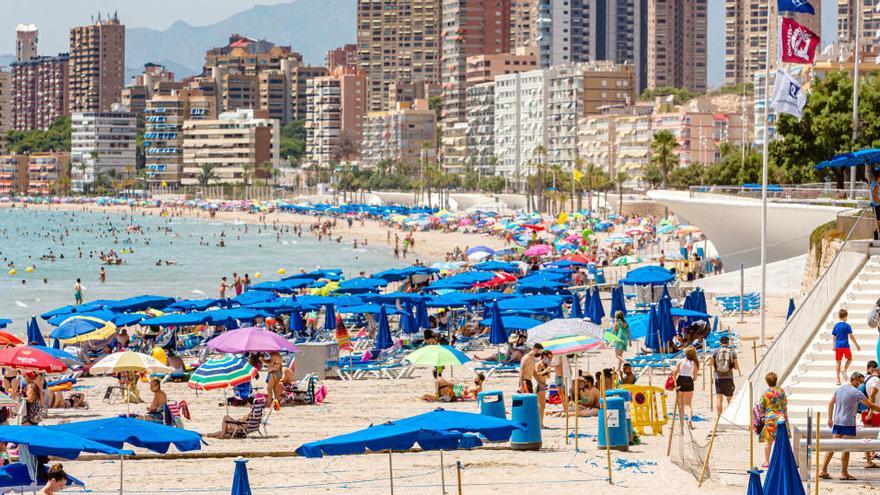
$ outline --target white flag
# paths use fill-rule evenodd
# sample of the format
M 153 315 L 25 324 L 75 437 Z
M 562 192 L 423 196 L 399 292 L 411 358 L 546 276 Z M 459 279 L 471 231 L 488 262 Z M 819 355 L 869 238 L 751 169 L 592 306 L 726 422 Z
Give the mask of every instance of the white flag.
M 807 100 L 806 95 L 801 86 L 798 82 L 782 69 L 778 69 L 775 76 L 773 96 L 770 105 L 772 109 L 778 112 L 790 114 L 800 120 Z

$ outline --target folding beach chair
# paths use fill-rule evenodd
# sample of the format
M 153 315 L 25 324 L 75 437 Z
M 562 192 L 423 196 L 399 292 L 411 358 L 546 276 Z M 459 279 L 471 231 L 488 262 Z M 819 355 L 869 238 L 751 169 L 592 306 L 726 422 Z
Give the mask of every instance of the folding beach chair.
M 257 394 L 255 398 L 248 415 L 246 421 L 240 421 L 229 423 L 237 426 L 232 436 L 242 438 L 248 438 L 252 433 L 257 433 L 261 436 L 266 436 L 266 427 L 268 423 L 268 419 L 269 413 L 266 413 L 267 405 L 266 396 L 262 394 Z
M 122 388 L 118 386 L 111 386 L 106 387 L 105 393 L 102 400 L 105 404 L 114 404 L 120 402 L 122 399 Z

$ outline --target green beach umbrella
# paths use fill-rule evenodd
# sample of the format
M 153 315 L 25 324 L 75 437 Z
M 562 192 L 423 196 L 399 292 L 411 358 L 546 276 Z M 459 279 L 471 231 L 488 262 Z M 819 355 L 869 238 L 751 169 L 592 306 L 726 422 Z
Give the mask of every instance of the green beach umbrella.
M 416 350 L 404 358 L 413 365 L 434 367 L 445 366 L 462 365 L 470 361 L 469 357 L 454 347 L 442 345 L 427 345 Z
M 198 390 L 210 390 L 236 386 L 249 381 L 259 373 L 244 357 L 229 355 L 225 355 L 220 357 L 209 359 L 194 371 L 188 382 L 189 387 Z
M 613 260 L 611 264 L 614 266 L 622 266 L 639 263 L 643 262 L 642 258 L 624 255 Z

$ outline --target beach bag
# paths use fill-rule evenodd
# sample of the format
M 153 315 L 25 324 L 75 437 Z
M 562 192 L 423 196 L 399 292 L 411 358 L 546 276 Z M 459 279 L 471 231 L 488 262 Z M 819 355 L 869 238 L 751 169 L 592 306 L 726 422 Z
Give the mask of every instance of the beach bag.
M 669 391 L 671 391 L 675 389 L 675 384 L 674 375 L 670 374 L 667 379 L 665 385 L 665 389 Z
M 716 371 L 720 373 L 727 373 L 731 372 L 732 368 L 732 359 L 731 354 L 729 349 L 720 349 L 716 355 L 714 360 Z
M 765 413 L 764 409 L 760 403 L 754 405 L 752 412 L 753 417 L 752 420 L 752 426 L 754 431 L 756 435 L 760 435 L 764 428 L 765 424 Z
M 880 327 L 880 307 L 876 306 L 871 310 L 868 316 L 868 326 L 876 328 Z

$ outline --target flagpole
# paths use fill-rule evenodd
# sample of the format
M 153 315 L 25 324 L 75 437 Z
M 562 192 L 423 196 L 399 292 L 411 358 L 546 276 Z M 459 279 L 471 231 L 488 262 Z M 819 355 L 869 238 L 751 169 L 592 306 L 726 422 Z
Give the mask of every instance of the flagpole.
M 760 344 L 765 346 L 766 316 L 766 278 L 767 274 L 766 265 L 767 210 L 768 155 L 769 125 L 770 88 L 769 83 L 771 58 L 770 51 L 770 39 L 771 33 L 769 20 L 772 13 L 772 3 L 768 2 L 768 25 L 765 49 L 766 53 L 764 92 L 764 100 L 762 162 L 762 174 L 761 239 L 761 246 L 760 250 L 761 262 L 760 322 Z M 780 27 L 780 21 L 777 17 L 777 32 Z
M 855 147 L 859 134 L 858 130 L 859 120 L 858 113 L 859 97 L 858 93 L 859 81 L 859 68 L 861 45 L 861 37 L 862 23 L 860 18 L 863 5 L 860 1 L 855 11 L 855 51 L 854 56 L 853 85 L 853 96 L 852 119 L 853 123 L 852 136 L 852 143 Z M 855 199 L 857 168 L 852 166 L 850 174 L 850 195 L 851 199 Z

